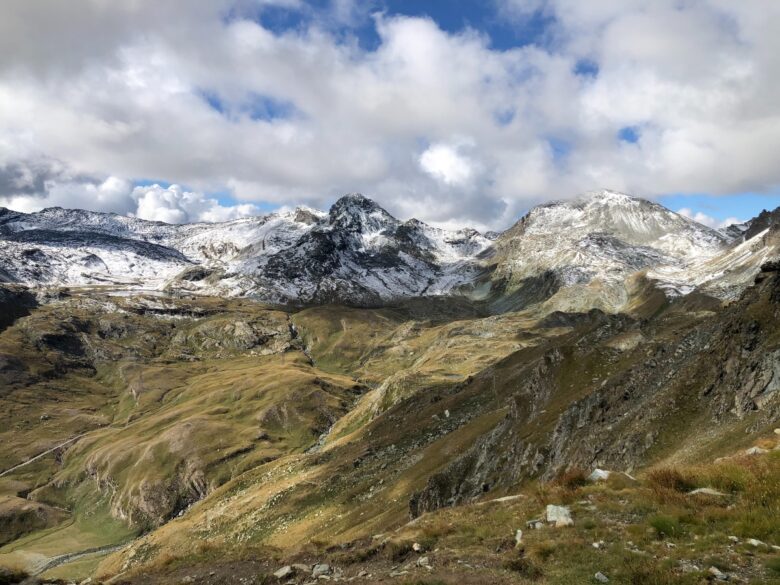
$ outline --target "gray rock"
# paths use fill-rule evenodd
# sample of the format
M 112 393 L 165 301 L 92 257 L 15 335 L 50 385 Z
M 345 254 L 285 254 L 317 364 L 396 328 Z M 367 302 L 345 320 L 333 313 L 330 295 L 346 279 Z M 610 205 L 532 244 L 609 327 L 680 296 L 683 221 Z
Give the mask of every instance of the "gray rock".
M 715 566 L 710 566 L 707 572 L 717 581 L 727 581 L 729 577 Z
M 607 470 L 597 468 L 592 471 L 592 473 L 588 476 L 587 480 L 591 482 L 604 481 L 608 479 L 611 474 L 611 472 Z
M 556 528 L 571 526 L 574 524 L 569 508 L 565 506 L 560 506 L 549 504 L 546 508 L 546 522 L 553 524 Z
M 682 560 L 678 563 L 683 573 L 687 573 L 698 572 L 701 570 L 698 566 L 691 562 L 686 560 Z
M 602 573 L 601 572 L 597 572 L 594 576 L 595 580 L 601 583 L 607 583 L 610 581 L 608 577 Z
M 312 570 L 312 575 L 314 578 L 318 578 L 321 576 L 325 576 L 331 574 L 331 567 L 327 564 L 315 564 Z
M 303 573 L 310 573 L 312 569 L 312 565 L 308 564 L 298 563 L 294 563 L 293 565 L 292 563 L 292 568 L 296 571 Z
M 278 579 L 285 579 L 294 575 L 295 571 L 292 566 L 287 565 L 277 570 L 272 574 Z

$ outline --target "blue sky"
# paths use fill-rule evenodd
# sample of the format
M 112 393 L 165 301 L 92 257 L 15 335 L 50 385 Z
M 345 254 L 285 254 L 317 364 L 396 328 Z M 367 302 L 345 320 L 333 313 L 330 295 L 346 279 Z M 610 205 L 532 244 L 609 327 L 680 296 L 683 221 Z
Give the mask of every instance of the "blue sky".
M 466 29 L 477 31 L 487 37 L 492 48 L 503 50 L 531 44 L 544 44 L 552 17 L 536 11 L 522 22 L 509 20 L 487 0 L 365 0 L 352 10 L 352 18 L 347 22 L 335 22 L 333 28 L 343 35 L 356 37 L 361 47 L 367 50 L 375 50 L 381 42 L 371 18 L 372 14 L 381 13 L 387 16 L 400 16 L 432 18 L 442 30 L 452 33 L 458 33 Z M 325 20 L 335 4 L 330 0 L 311 0 L 307 3 L 309 10 L 279 6 L 268 8 L 256 16 L 263 25 L 279 33 L 307 27 L 312 21 Z
M 657 201 L 673 210 L 690 209 L 694 213 L 702 213 L 721 222 L 736 218 L 744 221 L 754 217 L 764 210 L 772 210 L 780 206 L 780 193 L 740 193 L 731 195 L 714 196 L 706 194 L 672 194 L 660 196 Z
M 430 18 L 442 29 L 451 33 L 460 33 L 466 30 L 476 31 L 487 38 L 490 47 L 501 51 L 524 46 L 550 44 L 555 17 L 544 11 L 533 11 L 522 21 L 508 19 L 486 0 L 374 0 L 364 2 L 359 15 L 350 23 L 336 27 L 340 34 L 357 38 L 361 47 L 370 51 L 380 46 L 380 39 L 370 17 L 371 12 L 380 12 L 390 15 Z M 773 209 L 780 206 L 780 189 L 774 192 L 758 193 L 744 192 L 717 196 L 705 193 L 671 193 L 658 196 L 657 201 L 670 209 L 690 211 L 692 215 L 701 214 L 719 222 L 727 222 L 733 219 L 747 220 L 765 209 Z M 306 15 L 297 10 L 280 7 L 266 12 L 260 20 L 270 29 L 280 32 L 303 28 L 332 6 L 329 0 L 309 1 L 312 11 Z M 622 127 L 617 133 L 616 140 L 634 144 L 641 138 L 641 129 L 639 125 Z M 565 140 L 550 136 L 549 142 L 556 159 L 565 158 L 573 147 Z M 598 76 L 599 65 L 590 59 L 580 59 L 576 65 L 576 73 L 585 76 Z M 220 199 L 223 204 L 229 204 L 230 196 L 224 193 Z
M 10 4 L 0 25 L 0 205 L 30 212 L 47 206 L 82 207 L 172 221 L 218 221 L 302 204 L 324 209 L 345 192 L 363 192 L 399 218 L 415 217 L 441 227 L 505 228 L 534 205 L 603 188 L 656 200 L 716 227 L 728 219 L 746 219 L 780 203 L 780 76 L 776 74 L 780 45 L 780 3 L 659 0 L 363 0 L 215 0 L 203 3 L 169 0 L 165 2 Z

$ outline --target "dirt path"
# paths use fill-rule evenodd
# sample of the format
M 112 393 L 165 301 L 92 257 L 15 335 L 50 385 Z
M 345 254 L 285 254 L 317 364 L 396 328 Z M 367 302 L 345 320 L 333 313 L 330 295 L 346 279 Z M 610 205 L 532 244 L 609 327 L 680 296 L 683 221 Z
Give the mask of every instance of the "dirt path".
M 50 558 L 42 565 L 31 571 L 31 576 L 34 577 L 63 564 L 77 560 L 88 556 L 109 553 L 118 551 L 128 546 L 131 542 L 126 542 L 116 545 L 108 545 L 65 554 Z
M 38 454 L 27 460 L 10 468 L 0 472 L 0 477 L 12 472 L 33 462 L 53 452 L 62 447 L 71 443 L 84 436 L 89 433 L 83 433 L 71 438 L 66 441 Z

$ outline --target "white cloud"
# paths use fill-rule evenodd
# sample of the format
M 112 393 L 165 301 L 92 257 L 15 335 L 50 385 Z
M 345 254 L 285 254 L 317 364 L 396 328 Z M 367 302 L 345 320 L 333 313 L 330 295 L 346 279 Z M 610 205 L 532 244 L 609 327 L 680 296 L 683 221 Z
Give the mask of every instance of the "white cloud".
M 553 20 L 545 45 L 499 51 L 474 30 L 451 35 L 428 19 L 376 15 L 377 49 L 367 52 L 334 25 L 366 17 L 364 3 L 336 1 L 332 15 L 307 28 L 275 33 L 254 17 L 270 0 L 139 2 L 87 0 L 64 7 L 58 0 L 7 0 L 0 10 L 0 201 L 23 209 L 46 205 L 87 206 L 124 213 L 156 213 L 175 220 L 245 214 L 250 208 L 231 210 L 197 194 L 228 190 L 239 200 L 322 206 L 344 192 L 363 191 L 403 218 L 413 214 L 426 221 L 504 226 L 531 204 L 602 187 L 622 189 L 649 197 L 667 192 L 728 193 L 770 190 L 780 185 L 780 74 L 780 3 L 757 0 L 592 0 L 498 0 L 509 17 L 523 19 L 541 9 Z M 98 188 L 112 176 L 125 183 L 144 177 L 188 186 L 179 193 L 145 193 L 134 199 L 128 189 Z M 26 188 L 11 183 L 24 179 L 9 171 L 3 183 L 3 167 L 31 160 L 57 161 L 62 170 L 28 175 Z M 575 66 L 584 58 L 598 65 L 598 75 L 577 75 Z M 636 127 L 640 139 L 634 144 L 619 140 L 618 132 L 626 126 Z M 295 0 L 274 0 L 308 12 L 312 8 Z M 469 136 L 469 144 L 452 138 Z
M 720 229 L 735 224 L 744 223 L 745 220 L 741 220 L 735 217 L 729 217 L 723 220 L 719 220 L 702 212 L 695 212 L 689 208 L 681 208 L 676 212 L 706 226 L 716 229 Z
M 101 181 L 86 177 L 71 177 L 59 166 L 51 164 L 37 167 L 19 165 L 0 168 L 0 188 L 6 187 L 6 195 L 0 196 L 0 205 L 28 213 L 55 206 L 98 210 L 134 216 L 144 219 L 169 223 L 206 222 L 216 222 L 262 214 L 261 210 L 252 204 L 221 205 L 217 199 L 206 196 L 202 193 L 187 191 L 175 184 L 165 188 L 157 184 L 133 187 L 130 182 L 113 176 Z
M 202 221 L 210 222 L 225 221 L 238 218 L 259 215 L 261 211 L 256 206 L 249 204 L 223 206 L 215 199 L 206 197 L 202 194 L 183 190 L 179 185 L 171 185 L 166 188 L 156 184 L 149 186 L 134 188 L 130 196 L 137 201 L 137 208 L 133 215 L 142 219 L 172 223 L 186 223 Z
M 430 145 L 420 156 L 419 160 L 420 168 L 437 180 L 449 186 L 463 186 L 467 184 L 473 179 L 475 172 L 475 164 L 472 160 L 462 153 L 460 146 L 441 143 Z

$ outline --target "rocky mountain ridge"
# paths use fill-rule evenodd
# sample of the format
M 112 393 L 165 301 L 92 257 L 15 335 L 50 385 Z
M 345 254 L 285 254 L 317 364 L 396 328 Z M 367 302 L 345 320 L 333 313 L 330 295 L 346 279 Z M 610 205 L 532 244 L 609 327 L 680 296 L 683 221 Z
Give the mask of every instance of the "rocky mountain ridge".
M 352 194 L 340 198 L 327 213 L 305 208 L 221 223 L 172 225 L 110 214 L 50 208 L 31 215 L 0 209 L 0 281 L 31 285 L 102 286 L 253 298 L 274 303 L 322 304 L 332 302 L 372 307 L 405 298 L 453 295 L 488 304 L 494 311 L 543 303 L 551 310 L 585 310 L 595 307 L 610 311 L 623 310 L 636 294 L 636 279 L 646 280 L 672 298 L 698 289 L 720 299 L 734 300 L 766 261 L 777 255 L 777 222 L 771 219 L 776 212 L 767 212 L 746 224 L 718 232 L 651 202 L 611 191 L 599 191 L 571 200 L 538 205 L 504 233 L 486 236 L 472 229 L 444 231 L 414 219 L 401 222 L 364 195 Z

